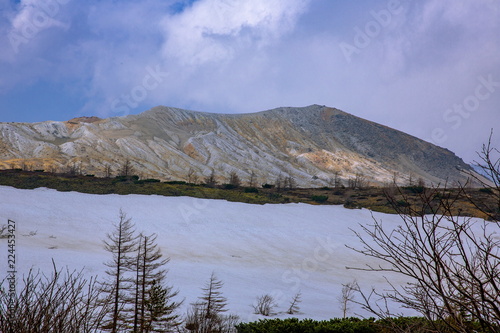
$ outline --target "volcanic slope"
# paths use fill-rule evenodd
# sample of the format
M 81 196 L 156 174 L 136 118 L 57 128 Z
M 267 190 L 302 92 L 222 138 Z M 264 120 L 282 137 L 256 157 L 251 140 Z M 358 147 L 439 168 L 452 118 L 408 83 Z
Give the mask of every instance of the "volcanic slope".
M 178 180 L 201 181 L 213 173 L 219 182 L 228 182 L 229 173 L 235 172 L 245 184 L 253 177 L 256 184 L 273 183 L 278 179 L 293 179 L 297 186 L 310 187 L 329 185 L 336 173 L 344 183 L 360 175 L 373 185 L 392 181 L 395 174 L 399 184 L 406 184 L 410 177 L 415 180 L 421 178 L 428 184 L 465 181 L 464 171 L 473 170 L 452 152 L 388 127 L 368 121 L 337 109 L 318 105 L 305 107 L 285 107 L 250 114 L 218 114 L 192 111 L 160 106 L 140 114 L 104 119 L 93 117 L 76 118 L 65 122 L 49 121 L 37 123 L 0 123 L 0 167 L 42 169 L 49 171 L 75 170 L 98 176 L 118 175 L 127 159 L 137 175 L 146 178 L 158 178 L 164 180 Z

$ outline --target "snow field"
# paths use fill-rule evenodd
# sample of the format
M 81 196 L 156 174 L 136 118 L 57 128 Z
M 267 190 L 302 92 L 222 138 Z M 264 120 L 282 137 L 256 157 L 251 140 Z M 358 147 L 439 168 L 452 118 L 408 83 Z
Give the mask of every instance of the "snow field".
M 49 273 L 53 258 L 59 268 L 84 269 L 85 274 L 104 277 L 104 263 L 112 258 L 102 247 L 107 232 L 113 232 L 120 208 L 134 221 L 137 231 L 159 234 L 157 240 L 164 256 L 169 257 L 167 281 L 180 291 L 178 300 L 185 299 L 181 313 L 201 295 L 201 290 L 213 270 L 224 283 L 222 291 L 229 304 L 229 312 L 237 314 L 244 322 L 263 318 L 254 314 L 252 306 L 258 296 L 269 294 L 274 296 L 279 306 L 277 318 L 291 317 L 285 313 L 293 296 L 300 290 L 302 295 L 299 318 L 327 319 L 342 316 L 338 299 L 343 284 L 355 279 L 365 288 L 385 286 L 383 277 L 375 273 L 345 269 L 354 266 L 361 267 L 369 260 L 347 248 L 345 244 L 354 245 L 359 243 L 349 227 L 359 231 L 359 223 L 366 224 L 372 221 L 372 213 L 367 210 L 351 210 L 338 206 L 319 206 L 303 204 L 276 204 L 256 205 L 183 197 L 171 197 L 136 195 L 95 195 L 72 192 L 59 192 L 48 189 L 23 190 L 0 186 L 0 225 L 7 224 L 8 219 L 16 221 L 16 266 L 19 281 L 31 268 Z M 7 272 L 7 240 L 0 239 L 0 272 Z M 400 223 L 399 216 L 373 213 L 374 218 L 383 220 L 385 225 L 394 226 Z M 349 315 L 368 315 L 353 304 Z

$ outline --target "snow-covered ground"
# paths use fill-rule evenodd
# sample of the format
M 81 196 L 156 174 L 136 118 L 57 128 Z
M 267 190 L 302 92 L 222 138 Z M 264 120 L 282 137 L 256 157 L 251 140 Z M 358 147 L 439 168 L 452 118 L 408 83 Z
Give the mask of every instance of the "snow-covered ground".
M 104 262 L 112 259 L 103 247 L 103 241 L 116 223 L 120 208 L 133 220 L 138 231 L 158 234 L 158 242 L 164 255 L 171 258 L 167 277 L 170 284 L 179 289 L 179 300 L 185 299 L 184 308 L 196 300 L 213 270 L 224 283 L 223 293 L 228 299 L 230 312 L 238 314 L 243 321 L 256 320 L 252 306 L 258 296 L 265 294 L 274 295 L 279 304 L 277 317 L 288 317 L 285 313 L 293 296 L 300 290 L 302 295 L 299 318 L 327 319 L 342 316 L 338 299 L 343 284 L 356 279 L 363 286 L 385 287 L 384 278 L 376 273 L 345 269 L 347 265 L 361 267 L 369 260 L 347 248 L 345 244 L 354 245 L 358 243 L 350 228 L 359 230 L 359 224 L 372 223 L 372 213 L 367 210 L 351 210 L 338 206 L 317 206 L 305 204 L 276 204 L 256 205 L 190 198 L 137 195 L 94 195 L 71 192 L 58 192 L 50 189 L 22 190 L 0 186 L 0 225 L 7 224 L 8 218 L 16 222 L 16 267 L 19 278 L 31 268 L 50 272 L 53 258 L 59 268 L 66 267 L 79 270 L 84 267 L 86 274 L 104 276 Z M 0 239 L 0 271 L 4 276 L 7 269 L 7 239 Z M 400 223 L 399 216 L 373 213 L 374 217 L 381 220 L 389 227 Z M 363 314 L 354 304 L 348 315 Z

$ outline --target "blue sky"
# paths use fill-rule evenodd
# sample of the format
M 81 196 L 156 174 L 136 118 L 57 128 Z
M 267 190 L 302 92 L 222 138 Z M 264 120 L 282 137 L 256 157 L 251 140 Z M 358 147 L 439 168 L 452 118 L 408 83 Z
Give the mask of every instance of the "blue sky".
M 497 0 L 424 0 L 419 1 L 337 0 L 205 0 L 187 1 L 165 0 L 86 0 L 0 0 L 0 122 L 33 122 L 49 120 L 67 120 L 81 115 L 107 117 L 141 113 L 157 104 L 210 112 L 232 113 L 255 112 L 282 106 L 328 105 L 403 131 L 452 150 L 470 163 L 493 127 L 496 132 L 494 139 L 500 143 L 500 4 Z

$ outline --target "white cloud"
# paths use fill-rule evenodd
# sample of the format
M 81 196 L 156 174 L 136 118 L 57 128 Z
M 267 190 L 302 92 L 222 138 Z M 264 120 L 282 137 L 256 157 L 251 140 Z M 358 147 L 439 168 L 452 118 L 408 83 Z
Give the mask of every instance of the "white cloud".
M 436 21 L 443 21 L 450 24 L 461 26 L 466 26 L 470 28 L 483 30 L 485 27 L 489 27 L 496 24 L 495 14 L 498 15 L 499 6 L 498 1 L 494 0 L 455 1 L 453 0 L 430 0 L 424 3 L 419 19 L 419 23 L 418 30 L 423 31 L 431 29 L 436 23 Z M 492 15 L 482 15 L 480 20 L 471 19 L 471 15 L 480 14 L 494 14 Z
M 60 10 L 60 7 L 65 5 L 69 0 L 52 1 L 36 0 L 22 0 L 19 6 L 20 9 L 12 21 L 12 25 L 13 29 L 23 32 L 25 30 L 30 26 L 38 30 L 53 27 L 67 28 L 68 25 L 56 19 L 56 17 Z
M 10 48 L 15 54 L 19 53 L 21 46 L 25 46 L 25 44 L 29 44 L 32 40 L 36 38 L 39 33 L 47 29 L 55 27 L 67 30 L 70 25 L 57 19 L 57 17 L 61 10 L 61 7 L 66 5 L 69 0 L 54 0 L 50 1 L 36 0 L 21 0 L 18 6 L 18 10 L 11 18 L 11 28 L 8 37 Z
M 166 17 L 162 23 L 167 39 L 163 47 L 163 54 L 168 57 L 172 56 L 180 60 L 182 64 L 195 65 L 213 61 L 218 61 L 231 59 L 239 48 L 256 47 L 263 47 L 294 28 L 297 18 L 306 8 L 310 0 L 204 0 L 196 2 L 190 7 L 177 15 Z
M 467 1 L 429 0 L 416 4 L 412 2 L 407 20 L 398 26 L 397 33 L 380 36 L 380 48 L 384 51 L 376 53 L 376 48 L 367 49 L 360 56 L 364 62 L 357 62 L 367 73 L 381 70 L 379 79 L 372 74 L 367 77 L 368 85 L 373 85 L 372 90 L 364 94 L 361 99 L 364 103 L 349 110 L 363 117 L 367 117 L 443 146 L 457 153 L 467 161 L 471 161 L 475 156 L 474 152 L 486 138 L 490 128 L 497 126 L 500 120 L 497 106 L 500 101 L 500 92 L 498 88 L 472 112 L 464 112 L 464 116 L 453 114 L 453 119 L 460 117 L 460 126 L 454 126 L 458 121 L 451 122 L 450 111 L 473 95 L 481 77 L 491 76 L 495 82 L 500 82 L 500 60 L 497 56 L 500 52 L 500 40 L 498 33 L 500 26 L 499 14 L 500 2 L 488 0 Z M 442 134 L 442 140 L 433 140 L 432 132 L 437 128 Z
M 70 17 L 66 15 L 67 8 L 70 0 L 21 0 L 19 3 L 6 5 L 1 10 L 1 14 L 7 19 L 0 22 L 0 46 L 2 50 L 0 57 L 0 67 L 4 62 L 9 64 L 3 71 L 12 71 L 19 73 L 18 78 L 23 70 L 25 63 L 31 63 L 33 68 L 32 73 L 38 73 L 42 72 L 34 64 L 45 57 L 46 46 L 50 44 L 54 45 L 57 44 L 63 32 L 67 32 L 71 26 L 70 22 Z M 16 80 L 12 80 L 13 82 L 20 82 Z

